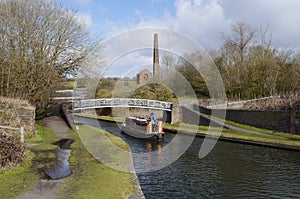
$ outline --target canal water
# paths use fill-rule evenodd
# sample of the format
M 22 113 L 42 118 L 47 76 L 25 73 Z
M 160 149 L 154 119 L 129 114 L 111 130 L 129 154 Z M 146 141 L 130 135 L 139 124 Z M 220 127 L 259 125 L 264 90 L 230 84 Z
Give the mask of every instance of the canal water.
M 219 141 L 211 152 L 204 159 L 199 159 L 198 154 L 203 138 L 196 138 L 186 152 L 177 160 L 165 168 L 151 172 L 137 174 L 139 179 L 142 190 L 147 199 L 157 198 L 161 199 L 178 198 L 262 198 L 300 198 L 300 152 L 292 151 L 250 145 Z M 118 126 L 112 123 L 98 121 L 94 119 L 80 118 L 76 117 L 77 121 L 97 127 L 99 122 L 102 128 L 120 137 L 130 145 L 132 152 L 148 152 L 161 150 L 165 146 L 176 136 L 172 134 L 166 134 L 163 142 L 141 140 L 122 134 Z M 135 166 L 139 168 L 139 160 L 133 157 Z M 151 167 L 151 162 L 147 166 Z

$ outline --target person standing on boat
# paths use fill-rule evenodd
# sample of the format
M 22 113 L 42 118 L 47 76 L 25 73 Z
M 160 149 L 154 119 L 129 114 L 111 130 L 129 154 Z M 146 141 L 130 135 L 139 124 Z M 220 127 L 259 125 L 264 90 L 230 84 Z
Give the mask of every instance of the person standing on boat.
M 151 121 L 152 125 L 152 128 L 154 132 L 156 132 L 157 126 L 157 121 L 155 116 L 154 113 L 151 113 L 149 117 Z

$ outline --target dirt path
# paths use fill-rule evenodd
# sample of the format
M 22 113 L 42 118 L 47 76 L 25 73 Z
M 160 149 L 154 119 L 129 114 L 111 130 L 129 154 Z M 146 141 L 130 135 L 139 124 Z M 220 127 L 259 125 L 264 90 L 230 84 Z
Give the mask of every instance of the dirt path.
M 55 115 L 43 119 L 43 124 L 44 122 L 45 127 L 49 128 L 58 135 L 59 138 L 67 138 L 69 135 L 68 131 L 70 130 L 69 126 L 66 123 L 60 116 L 56 115 Z
M 56 180 L 43 179 L 39 179 L 35 184 L 33 188 L 33 189 L 28 192 L 17 197 L 17 199 L 52 199 L 56 198 L 57 193 L 64 184 L 64 179 Z M 68 133 L 69 129 L 70 130 L 68 126 L 62 118 L 58 115 L 54 115 L 43 119 L 43 124 L 44 122 L 45 127 L 49 128 L 59 136 L 59 138 L 67 138 L 69 134 Z

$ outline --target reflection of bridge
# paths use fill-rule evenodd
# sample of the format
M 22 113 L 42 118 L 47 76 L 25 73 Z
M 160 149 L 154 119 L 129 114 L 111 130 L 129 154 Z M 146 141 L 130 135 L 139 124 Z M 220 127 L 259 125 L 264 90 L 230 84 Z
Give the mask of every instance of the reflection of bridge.
M 154 100 L 144 99 L 121 98 L 108 98 L 106 99 L 102 98 L 100 99 L 88 99 L 73 101 L 73 109 L 75 110 L 90 109 L 98 108 L 113 107 L 127 107 L 144 108 L 161 110 L 171 112 L 172 110 L 172 103 L 170 102 L 166 102 Z

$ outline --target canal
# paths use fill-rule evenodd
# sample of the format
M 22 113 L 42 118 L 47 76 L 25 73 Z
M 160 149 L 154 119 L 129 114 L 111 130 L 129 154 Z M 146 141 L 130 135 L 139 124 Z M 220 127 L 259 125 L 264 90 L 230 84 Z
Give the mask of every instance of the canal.
M 203 138 L 195 138 L 193 142 L 186 152 L 178 159 L 167 167 L 156 171 L 137 174 L 144 194 L 147 199 L 157 198 L 161 199 L 178 198 L 300 198 L 300 153 L 295 151 L 291 151 L 258 146 L 219 141 L 211 152 L 204 159 L 199 159 L 198 154 Z M 130 147 L 133 153 L 144 152 L 159 151 L 171 141 L 175 135 L 171 134 L 166 134 L 163 142 L 141 140 L 133 138 L 121 133 L 119 128 L 116 124 L 89 119 L 76 117 L 77 121 L 97 127 L 99 121 L 102 128 L 122 138 Z M 138 158 L 133 157 L 135 166 L 136 167 L 146 166 L 151 167 L 151 160 L 148 165 L 140 164 Z

